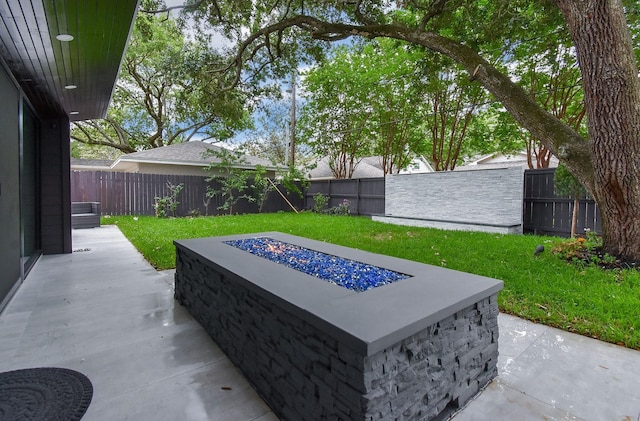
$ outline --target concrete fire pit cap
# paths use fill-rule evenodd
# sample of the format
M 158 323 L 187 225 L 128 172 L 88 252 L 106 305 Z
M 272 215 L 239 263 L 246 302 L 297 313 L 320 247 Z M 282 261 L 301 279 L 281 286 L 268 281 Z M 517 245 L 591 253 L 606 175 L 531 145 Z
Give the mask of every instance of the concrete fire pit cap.
M 179 252 L 193 253 L 210 262 L 213 267 L 229 279 L 240 283 L 250 290 L 271 301 L 365 355 L 371 355 L 408 337 L 469 306 L 495 294 L 503 288 L 503 282 L 499 280 L 402 259 L 373 253 L 278 232 L 264 232 L 248 234 L 180 240 L 174 242 Z M 321 252 L 366 263 L 410 275 L 409 278 L 362 292 L 353 291 L 271 261 L 224 243 L 226 241 L 258 237 L 267 237 Z

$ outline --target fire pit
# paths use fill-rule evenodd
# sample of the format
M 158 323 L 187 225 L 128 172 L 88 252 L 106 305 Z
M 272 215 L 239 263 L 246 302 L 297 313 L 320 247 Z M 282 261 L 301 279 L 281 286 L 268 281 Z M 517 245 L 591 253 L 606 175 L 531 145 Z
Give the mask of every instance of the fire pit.
M 498 337 L 496 296 L 502 285 L 501 281 L 279 233 L 257 234 L 175 241 L 177 257 L 175 296 L 203 326 L 254 386 L 279 417 L 292 420 L 309 419 L 377 420 L 395 419 L 434 419 L 445 416 L 463 405 L 497 374 Z M 356 267 L 343 284 L 340 280 L 346 267 Z M 318 272 L 329 273 L 324 279 Z
M 277 240 L 267 237 L 256 237 L 237 240 L 224 241 L 226 244 L 236 247 L 274 262 L 279 263 L 302 272 L 319 278 L 331 283 L 359 292 L 398 281 L 410 276 L 376 266 L 320 252 Z

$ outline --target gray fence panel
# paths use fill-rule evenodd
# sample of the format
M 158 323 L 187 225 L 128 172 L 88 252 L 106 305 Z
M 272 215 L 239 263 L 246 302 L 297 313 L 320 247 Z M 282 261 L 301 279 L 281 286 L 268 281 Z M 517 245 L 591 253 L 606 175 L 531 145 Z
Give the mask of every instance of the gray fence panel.
M 314 198 L 317 194 L 322 194 L 329 197 L 329 206 L 339 206 L 346 198 L 350 203 L 350 213 L 353 215 L 364 215 L 369 216 L 373 215 L 384 214 L 385 202 L 385 182 L 384 178 L 369 178 L 365 179 L 325 180 L 319 180 L 311 182 L 306 193 L 305 208 L 312 209 L 315 203 Z
M 170 194 L 167 182 L 177 185 L 183 184 L 183 188 L 178 197 L 179 204 L 176 210 L 176 216 L 186 216 L 191 214 L 212 215 L 224 214 L 228 211 L 217 209 L 225 203 L 221 194 L 217 194 L 208 201 L 206 196 L 207 186 L 212 184 L 206 181 L 206 177 L 198 176 L 167 175 L 132 173 L 93 171 L 72 171 L 71 178 L 72 202 L 78 202 L 97 201 L 101 203 L 102 215 L 155 215 L 154 202 L 155 197 L 164 197 Z M 289 205 L 276 191 L 270 191 L 263 206 L 263 212 L 292 211 Z M 233 213 L 258 213 L 258 205 L 242 199 L 233 207 Z M 296 194 L 287 194 L 283 186 L 278 186 L 280 190 L 296 209 L 302 209 L 305 201 Z
M 184 187 L 178 199 L 179 203 L 176 216 L 184 216 L 194 212 L 202 214 L 214 215 L 226 213 L 218 209 L 225 202 L 220 194 L 210 199 L 207 207 L 206 194 L 207 185 L 206 177 L 93 171 L 71 171 L 71 201 L 76 202 L 100 201 L 103 215 L 154 215 L 154 198 L 168 195 L 167 180 L 175 185 L 183 183 Z M 554 189 L 554 169 L 525 170 L 523 214 L 524 232 L 565 236 L 570 234 L 573 199 L 556 195 Z M 355 215 L 376 215 L 385 213 L 385 178 L 369 178 L 364 179 L 313 181 L 308 187 L 303 198 L 286 192 L 284 188 L 279 189 L 297 209 L 313 209 L 314 196 L 319 193 L 330 197 L 330 206 L 337 206 L 345 199 L 349 200 L 351 213 Z M 586 228 L 601 233 L 600 215 L 594 200 L 583 197 L 580 201 L 577 232 L 582 234 Z M 271 191 L 263 207 L 263 212 L 291 211 L 290 207 L 276 191 Z M 259 210 L 256 204 L 243 200 L 234 207 L 234 213 L 255 213 Z
M 555 191 L 554 182 L 555 169 L 525 170 L 524 200 L 523 209 L 524 233 L 547 234 L 561 236 L 569 236 L 571 231 L 572 214 L 574 203 L 573 198 L 557 195 Z M 600 234 L 602 228 L 601 225 L 600 214 L 595 201 L 588 197 L 580 198 L 578 209 L 577 234 L 583 234 L 586 228 Z

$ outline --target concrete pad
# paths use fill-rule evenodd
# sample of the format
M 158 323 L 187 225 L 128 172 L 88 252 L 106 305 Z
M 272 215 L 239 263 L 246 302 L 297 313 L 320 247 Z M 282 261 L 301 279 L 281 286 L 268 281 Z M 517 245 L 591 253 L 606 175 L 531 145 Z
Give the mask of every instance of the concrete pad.
M 251 420 L 269 416 L 274 420 L 278 420 L 260 399 L 246 399 L 255 393 L 249 384 L 227 358 L 214 363 L 174 377 L 125 393 L 115 395 L 111 398 L 92 403 L 87 414 L 87 419 L 138 420 L 152 420 L 154 416 L 161 420 L 218 420 L 222 421 Z
M 276 417 L 207 334 L 174 299 L 172 273 L 160 273 L 154 270 L 114 225 L 73 231 L 74 254 L 41 257 L 15 296 L 0 317 L 0 371 L 47 366 L 65 367 L 79 371 L 88 376 L 94 386 L 94 397 L 83 420 L 256 420 L 271 421 Z
M 473 401 L 462 411 L 454 417 L 455 421 L 511 420 L 526 421 L 554 420 L 571 421 L 579 421 L 580 419 L 560 409 L 555 408 L 505 384 L 496 379 Z
M 476 420 L 527 420 L 542 419 L 565 420 L 640 420 L 640 352 L 545 326 L 539 325 L 501 313 L 499 317 L 500 336 L 499 343 L 501 356 L 498 367 L 500 376 L 475 399 L 454 417 L 455 421 Z
M 49 365 L 70 368 L 85 373 L 94 385 L 94 398 L 83 420 L 200 420 L 273 421 L 278 420 L 244 378 L 197 323 L 173 299 L 173 271 L 156 272 L 113 225 L 73 231 L 74 250 L 91 249 L 65 255 L 43 256 L 0 316 L 0 371 Z M 454 421 L 548 420 L 640 420 L 640 352 L 525 321 L 509 315 L 499 314 L 499 377 L 455 416 Z

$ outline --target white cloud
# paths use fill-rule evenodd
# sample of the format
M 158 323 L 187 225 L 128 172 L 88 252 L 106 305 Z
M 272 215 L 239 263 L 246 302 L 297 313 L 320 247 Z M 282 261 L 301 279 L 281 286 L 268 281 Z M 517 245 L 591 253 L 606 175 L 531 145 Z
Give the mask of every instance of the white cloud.
M 229 47 L 231 41 L 222 34 L 212 29 L 209 29 L 208 32 L 211 36 L 211 45 L 214 49 L 219 50 Z M 187 24 L 186 32 L 185 34 L 188 38 L 193 39 L 193 36 L 196 30 L 194 22 L 188 19 Z M 183 0 L 165 0 L 165 4 L 168 8 L 173 7 L 180 6 L 184 5 L 185 1 Z M 176 18 L 180 14 L 182 9 L 175 9 L 170 12 L 170 16 Z

